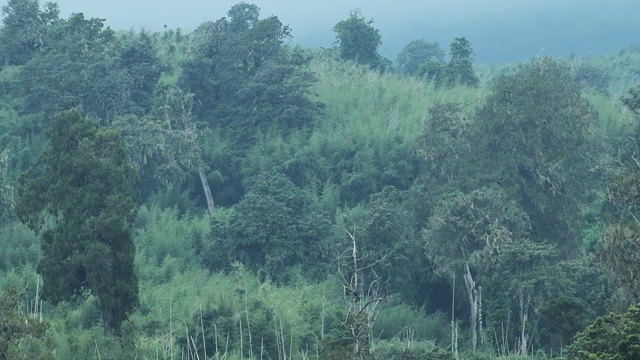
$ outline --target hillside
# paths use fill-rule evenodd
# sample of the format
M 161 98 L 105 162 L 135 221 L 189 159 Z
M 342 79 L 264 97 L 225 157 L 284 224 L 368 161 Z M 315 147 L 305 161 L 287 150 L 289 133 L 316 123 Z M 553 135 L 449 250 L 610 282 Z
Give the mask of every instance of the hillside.
M 205 23 L 189 34 L 178 30 L 113 32 L 101 20 L 77 14 L 62 19 L 52 6 L 23 0 L 10 2 L 18 11 L 5 13 L 0 35 L 0 200 L 0 305 L 0 359 L 24 358 L 37 359 L 467 359 L 566 358 L 617 353 L 634 333 L 640 288 L 633 274 L 637 267 L 637 118 L 640 104 L 637 48 L 585 59 L 537 57 L 519 64 L 472 66 L 473 50 L 467 38 L 454 39 L 448 59 L 427 42 L 416 42 L 404 61 L 393 63 L 376 53 L 377 30 L 355 11 L 344 22 L 370 38 L 373 52 L 360 42 L 350 45 L 347 34 L 334 49 L 305 49 L 286 45 L 290 30 L 274 16 L 261 18 L 258 7 L 243 2 L 231 8 L 227 18 Z M 623 314 L 606 331 L 623 345 L 606 348 L 598 339 L 599 318 L 612 311 Z M 25 31 L 25 20 L 38 32 Z

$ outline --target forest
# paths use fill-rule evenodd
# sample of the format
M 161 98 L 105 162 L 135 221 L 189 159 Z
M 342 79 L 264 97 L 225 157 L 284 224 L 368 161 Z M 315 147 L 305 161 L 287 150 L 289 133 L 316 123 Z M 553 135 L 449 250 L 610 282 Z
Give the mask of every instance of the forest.
M 332 48 L 306 48 L 291 45 L 292 30 L 275 16 L 263 16 L 258 6 L 242 2 L 230 8 L 225 17 L 203 23 L 190 33 L 178 29 L 113 31 L 100 18 L 86 18 L 81 12 L 62 18 L 58 4 L 36 0 L 9 0 L 2 10 L 0 33 L 0 359 L 167 359 L 388 360 L 589 359 L 628 360 L 640 358 L 640 128 L 640 46 L 630 46 L 610 55 L 560 58 L 541 55 L 518 64 L 474 64 L 473 44 L 463 35 L 442 46 L 420 33 L 392 60 L 378 54 L 382 36 L 365 11 L 355 10 L 333 27 L 336 41 Z

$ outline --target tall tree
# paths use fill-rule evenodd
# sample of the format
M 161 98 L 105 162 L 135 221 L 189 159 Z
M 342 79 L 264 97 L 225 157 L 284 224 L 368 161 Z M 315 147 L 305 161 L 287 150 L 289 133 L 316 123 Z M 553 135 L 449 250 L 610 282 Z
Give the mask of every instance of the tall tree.
M 52 147 L 43 153 L 39 161 L 39 166 L 25 173 L 21 178 L 16 209 L 19 219 L 37 233 L 42 233 L 42 256 L 36 269 L 44 278 L 43 298 L 55 303 L 94 294 L 98 299 L 105 333 L 119 334 L 120 325 L 138 304 L 138 283 L 134 267 L 135 248 L 131 232 L 131 226 L 136 214 L 133 186 L 135 174 L 126 162 L 124 146 L 116 131 L 101 128 L 91 121 L 84 118 L 79 111 L 73 110 L 57 114 L 48 135 Z M 53 223 L 46 220 L 53 217 Z
M 596 258 L 610 275 L 614 277 L 616 287 L 617 305 L 623 309 L 640 301 L 640 278 L 637 277 L 640 270 L 640 226 L 637 221 L 640 214 L 640 164 L 634 159 L 636 163 L 624 169 L 621 173 L 614 177 L 609 188 L 609 200 L 615 207 L 616 211 L 606 224 L 602 243 L 596 254 Z M 623 103 L 637 118 L 640 114 L 640 87 L 635 86 L 622 99 Z M 636 134 L 640 126 L 636 125 Z
M 547 57 L 540 57 L 521 67 L 518 71 L 501 77 L 495 84 L 484 105 L 477 112 L 473 130 L 473 153 L 475 165 L 469 167 L 470 172 L 479 184 L 494 183 L 500 184 L 529 216 L 532 223 L 531 239 L 538 242 L 551 241 L 560 249 L 577 255 L 580 237 L 578 230 L 581 198 L 590 178 L 588 153 L 593 149 L 587 137 L 588 130 L 595 119 L 596 114 L 582 95 L 580 86 L 573 79 L 567 67 Z
M 476 87 L 480 81 L 475 74 L 473 67 L 473 52 L 470 41 L 464 37 L 460 37 L 454 39 L 450 46 L 450 57 L 451 57 L 446 69 L 446 83 L 449 87 L 458 84 L 472 87 Z
M 23 112 L 30 113 L 44 112 L 47 116 L 72 107 L 80 108 L 88 115 L 97 117 L 108 122 L 115 117 L 133 113 L 141 116 L 149 113 L 152 107 L 154 90 L 162 72 L 165 68 L 158 56 L 151 38 L 144 32 L 130 36 L 124 35 L 119 37 L 110 29 L 104 25 L 104 19 L 86 18 L 81 14 L 73 14 L 67 19 L 57 21 L 47 29 L 47 42 L 20 70 L 16 83 L 17 93 L 25 98 Z
M 348 18 L 339 22 L 334 26 L 333 30 L 336 34 L 336 42 L 339 48 L 341 59 L 354 61 L 360 64 L 367 65 L 376 68 L 383 64 L 382 58 L 377 51 L 382 42 L 379 30 L 372 26 L 373 20 L 366 20 L 361 14 L 359 10 L 351 11 Z
M 274 15 L 260 20 L 257 6 L 240 2 L 229 10 L 228 17 L 202 24 L 193 34 L 193 51 L 190 58 L 184 63 L 178 85 L 194 94 L 194 121 L 200 122 L 233 145 L 226 153 L 224 168 L 218 168 L 225 180 L 217 186 L 216 193 L 225 193 L 233 204 L 241 199 L 243 191 L 241 187 L 241 164 L 248 148 L 255 143 L 257 134 L 272 131 L 287 133 L 310 126 L 322 114 L 322 104 L 312 100 L 311 88 L 317 79 L 307 66 L 309 59 L 298 49 L 292 49 L 284 43 L 291 37 L 291 30 Z

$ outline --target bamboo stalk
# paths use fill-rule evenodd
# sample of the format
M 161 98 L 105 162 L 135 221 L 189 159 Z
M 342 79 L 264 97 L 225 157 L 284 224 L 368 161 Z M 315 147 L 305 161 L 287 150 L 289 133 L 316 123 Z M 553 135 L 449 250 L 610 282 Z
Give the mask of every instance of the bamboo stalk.
M 206 345 L 205 337 L 205 333 L 203 323 L 202 309 L 201 304 L 199 304 L 199 309 L 201 326 L 203 345 L 204 355 L 205 359 L 208 359 Z

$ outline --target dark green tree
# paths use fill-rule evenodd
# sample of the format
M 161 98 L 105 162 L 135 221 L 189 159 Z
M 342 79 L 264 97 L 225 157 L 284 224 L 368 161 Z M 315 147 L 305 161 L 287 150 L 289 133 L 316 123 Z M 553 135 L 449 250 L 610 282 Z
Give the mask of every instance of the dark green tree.
M 0 30 L 0 66 L 7 65 L 21 65 L 25 63 L 40 49 L 44 47 L 47 42 L 47 36 L 48 28 L 58 19 L 59 11 L 57 3 L 53 2 L 47 2 L 42 8 L 38 0 L 9 0 L 6 5 L 2 7 L 3 26 Z
M 17 80 L 17 93 L 24 98 L 23 112 L 30 113 L 44 112 L 48 116 L 72 107 L 82 108 L 85 113 L 104 119 L 128 112 L 131 107 L 130 91 L 131 81 L 126 71 L 116 64 L 116 54 L 114 48 L 115 35 L 113 31 L 104 27 L 104 20 L 95 18 L 87 19 L 81 14 L 72 14 L 69 18 L 55 23 L 49 30 L 48 42 L 45 49 L 39 52 L 21 68 Z
M 288 134 L 296 130 L 311 126 L 322 115 L 322 104 L 312 100 L 311 88 L 317 79 L 307 66 L 309 59 L 298 49 L 292 49 L 284 44 L 291 36 L 290 28 L 282 24 L 276 16 L 258 19 L 259 9 L 254 5 L 240 3 L 230 9 L 227 18 L 202 24 L 193 34 L 193 51 L 190 57 L 184 64 L 178 85 L 194 94 L 194 121 L 199 122 L 232 146 L 224 154 L 223 166 L 215 168 L 221 173 L 223 181 L 216 188 L 215 194 L 226 204 L 239 202 L 243 192 L 241 185 L 243 161 L 247 151 L 256 140 L 258 134 L 272 131 Z
M 143 30 L 137 34 L 133 33 L 131 39 L 125 39 L 119 52 L 119 61 L 116 61 L 116 65 L 124 70 L 128 75 L 130 83 L 129 89 L 129 93 L 131 104 L 130 112 L 140 115 L 144 115 L 150 113 L 153 107 L 153 98 L 157 83 L 163 71 L 167 68 L 160 59 L 155 48 L 150 34 Z
M 99 118 L 108 122 L 115 117 L 133 113 L 142 116 L 152 111 L 154 90 L 161 74 L 166 68 L 158 56 L 151 38 L 145 31 L 130 35 L 126 33 L 119 37 L 110 29 L 104 25 L 104 19 L 86 18 L 81 14 L 73 14 L 67 19 L 57 21 L 48 28 L 47 42 L 20 70 L 15 84 L 17 93 L 24 98 L 23 113 L 36 113 L 43 112 L 47 115 L 52 115 L 62 110 L 73 107 L 82 109 L 87 115 Z
M 361 16 L 360 10 L 351 11 L 348 18 L 339 22 L 334 26 L 333 30 L 336 34 L 336 42 L 339 48 L 340 53 L 340 57 L 344 60 L 354 61 L 360 64 L 371 66 L 373 68 L 379 68 L 383 63 L 382 58 L 377 51 L 382 42 L 379 30 L 372 26 L 373 20 L 367 20 Z
M 558 253 L 554 247 L 545 243 L 535 243 L 525 237 L 506 245 L 492 256 L 485 265 L 486 281 L 487 286 L 483 296 L 486 301 L 485 307 L 488 328 L 494 329 L 502 324 L 508 323 L 512 324 L 511 333 L 503 333 L 507 338 L 517 344 L 516 348 L 521 356 L 529 355 L 531 344 L 537 342 L 538 332 L 537 326 L 539 313 L 534 310 L 540 308 L 547 294 L 552 293 L 557 294 L 558 282 L 563 282 L 558 276 L 557 258 Z M 507 356 L 506 349 L 498 349 Z M 560 305 L 553 308 L 559 309 Z M 558 321 L 564 320 L 558 317 Z M 569 335 L 574 335 L 575 331 Z
M 185 62 L 179 84 L 194 94 L 194 114 L 197 120 L 217 128 L 232 138 L 238 146 L 246 147 L 252 142 L 256 132 L 275 128 L 285 132 L 310 125 L 320 113 L 321 106 L 309 98 L 312 85 L 316 82 L 316 78 L 306 67 L 308 61 L 299 50 L 286 47 L 284 42 L 291 37 L 291 29 L 274 16 L 259 20 L 259 9 L 254 5 L 240 3 L 229 9 L 228 18 L 202 24 L 193 34 L 195 46 L 191 58 Z
M 37 167 L 24 174 L 21 178 L 16 209 L 19 219 L 37 233 L 42 233 L 42 256 L 36 268 L 44 279 L 43 298 L 54 303 L 92 295 L 98 298 L 105 333 L 119 334 L 120 325 L 138 304 L 138 282 L 134 267 L 135 248 L 130 228 L 136 214 L 134 191 L 135 174 L 126 161 L 124 146 L 117 132 L 98 127 L 94 122 L 85 119 L 77 109 L 57 114 L 48 135 L 52 147 L 43 153 Z
M 437 42 L 428 42 L 423 39 L 418 39 L 412 41 L 404 47 L 402 51 L 398 55 L 396 59 L 397 68 L 400 73 L 410 75 L 414 75 L 418 74 L 422 66 L 426 63 L 434 62 L 440 64 L 444 63 L 444 53 Z
M 405 191 L 401 191 L 391 186 L 387 186 L 377 193 L 370 195 L 367 202 L 348 210 L 344 210 L 336 226 L 337 231 L 343 235 L 345 228 L 356 232 L 358 239 L 358 252 L 363 262 L 376 263 L 376 273 L 384 283 L 384 290 L 389 295 L 400 295 L 402 299 L 412 302 L 417 302 L 421 300 L 420 288 L 429 277 L 424 270 L 426 259 L 422 250 L 423 246 L 421 239 L 417 236 L 418 228 L 413 222 L 411 211 L 406 204 L 408 196 L 414 195 Z M 330 249 L 335 252 L 341 249 Z M 332 257 L 338 257 L 337 253 Z
M 328 216 L 312 207 L 312 199 L 301 189 L 297 187 L 285 176 L 278 173 L 268 175 L 262 174 L 252 179 L 245 196 L 231 211 L 226 217 L 222 215 L 213 218 L 213 240 L 210 250 L 209 266 L 213 268 L 228 266 L 232 261 L 241 261 L 248 267 L 266 278 L 282 282 L 291 280 L 292 270 L 298 268 L 308 276 L 316 278 L 322 275 L 322 243 L 330 234 L 330 222 Z
M 472 87 L 476 87 L 478 85 L 479 81 L 473 68 L 473 61 L 474 59 L 471 44 L 465 37 L 460 37 L 454 39 L 450 46 L 450 60 L 446 68 L 446 78 L 445 82 L 447 86 L 452 86 L 459 84 Z

